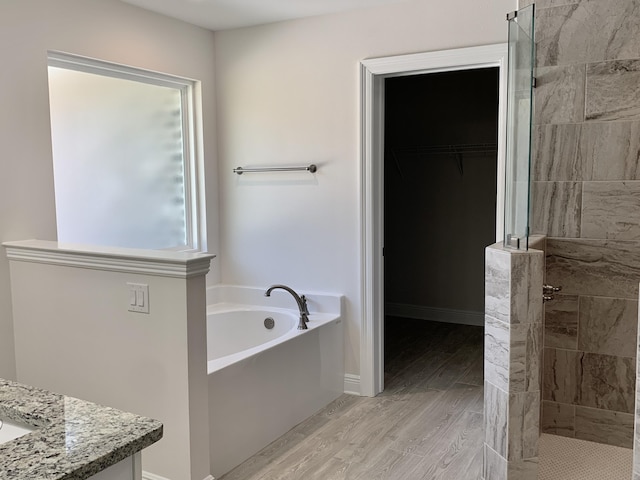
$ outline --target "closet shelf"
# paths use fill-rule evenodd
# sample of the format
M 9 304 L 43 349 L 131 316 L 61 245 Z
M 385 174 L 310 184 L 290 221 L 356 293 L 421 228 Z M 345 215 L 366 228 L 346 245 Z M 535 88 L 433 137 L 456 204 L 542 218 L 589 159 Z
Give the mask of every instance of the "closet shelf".
M 454 155 L 475 154 L 496 153 L 498 146 L 496 143 L 480 143 L 476 144 L 456 144 L 434 145 L 423 145 L 413 146 L 393 147 L 390 149 L 393 154 L 397 155 L 401 154 L 406 155 L 428 155 L 449 154 Z
M 455 158 L 461 177 L 464 173 L 463 156 L 483 154 L 497 154 L 498 145 L 495 143 L 478 143 L 476 144 L 459 144 L 437 145 L 424 145 L 396 147 L 390 148 L 390 153 L 393 156 L 401 175 L 404 179 L 398 160 L 398 156 L 418 156 L 441 155 L 451 155 Z

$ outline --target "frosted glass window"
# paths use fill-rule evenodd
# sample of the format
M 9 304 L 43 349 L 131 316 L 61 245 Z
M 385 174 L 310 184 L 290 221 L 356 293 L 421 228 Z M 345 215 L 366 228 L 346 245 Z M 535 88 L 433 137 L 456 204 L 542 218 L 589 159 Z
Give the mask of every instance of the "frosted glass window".
M 129 78 L 120 78 L 112 72 L 107 75 L 53 66 L 49 62 L 49 87 L 58 242 L 152 249 L 176 248 L 184 249 L 195 248 L 191 222 L 191 201 L 189 179 L 188 139 L 185 134 L 185 87 L 160 85 Z

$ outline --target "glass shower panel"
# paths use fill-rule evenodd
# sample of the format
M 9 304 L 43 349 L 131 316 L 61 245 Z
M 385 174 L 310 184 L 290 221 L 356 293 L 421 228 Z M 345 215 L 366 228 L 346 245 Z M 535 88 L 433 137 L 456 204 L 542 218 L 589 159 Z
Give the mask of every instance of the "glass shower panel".
M 533 73 L 535 55 L 534 44 L 534 4 L 507 16 L 509 40 L 508 54 L 509 58 L 508 65 L 506 159 L 506 165 L 504 245 L 519 249 L 528 249 L 530 198 L 531 129 L 532 115 Z

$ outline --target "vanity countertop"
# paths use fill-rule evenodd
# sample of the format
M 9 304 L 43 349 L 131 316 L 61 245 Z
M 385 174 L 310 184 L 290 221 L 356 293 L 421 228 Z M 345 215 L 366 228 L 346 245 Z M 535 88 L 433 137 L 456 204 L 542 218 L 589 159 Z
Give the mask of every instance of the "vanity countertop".
M 63 395 L 0 378 L 0 417 L 29 424 L 37 429 L 30 433 L 0 445 L 0 480 L 83 480 L 127 458 L 161 439 L 163 426 L 159 421 Z

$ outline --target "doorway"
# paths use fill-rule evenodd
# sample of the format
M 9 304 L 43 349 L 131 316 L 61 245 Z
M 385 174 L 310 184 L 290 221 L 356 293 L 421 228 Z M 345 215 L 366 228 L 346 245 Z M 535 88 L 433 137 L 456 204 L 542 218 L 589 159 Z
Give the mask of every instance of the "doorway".
M 361 247 L 363 258 L 362 302 L 363 318 L 361 329 L 361 344 L 360 394 L 374 396 L 384 390 L 384 306 L 385 300 L 383 256 L 384 236 L 384 158 L 385 144 L 384 137 L 385 83 L 388 78 L 480 69 L 497 68 L 498 76 L 498 98 L 497 179 L 504 178 L 504 123 L 506 116 L 506 76 L 507 44 L 485 46 L 366 60 L 362 62 L 362 168 L 361 185 L 362 197 L 361 210 L 362 226 Z M 496 218 L 503 218 L 504 184 L 496 180 Z M 502 237 L 502 222 L 495 222 L 495 240 Z M 463 173 L 465 159 L 462 163 Z
M 481 355 L 476 360 L 482 370 L 482 329 L 484 322 L 484 248 L 494 242 L 496 227 L 497 157 L 499 83 L 499 67 L 488 67 L 385 78 L 384 121 L 384 310 L 384 342 L 385 374 L 393 378 L 400 358 L 406 369 L 413 361 L 420 362 L 420 351 L 414 359 L 403 351 L 421 337 L 427 340 L 437 331 L 457 332 L 463 341 L 475 343 L 468 346 Z M 457 324 L 452 328 L 432 323 Z M 467 337 L 463 333 L 474 330 L 475 334 Z

